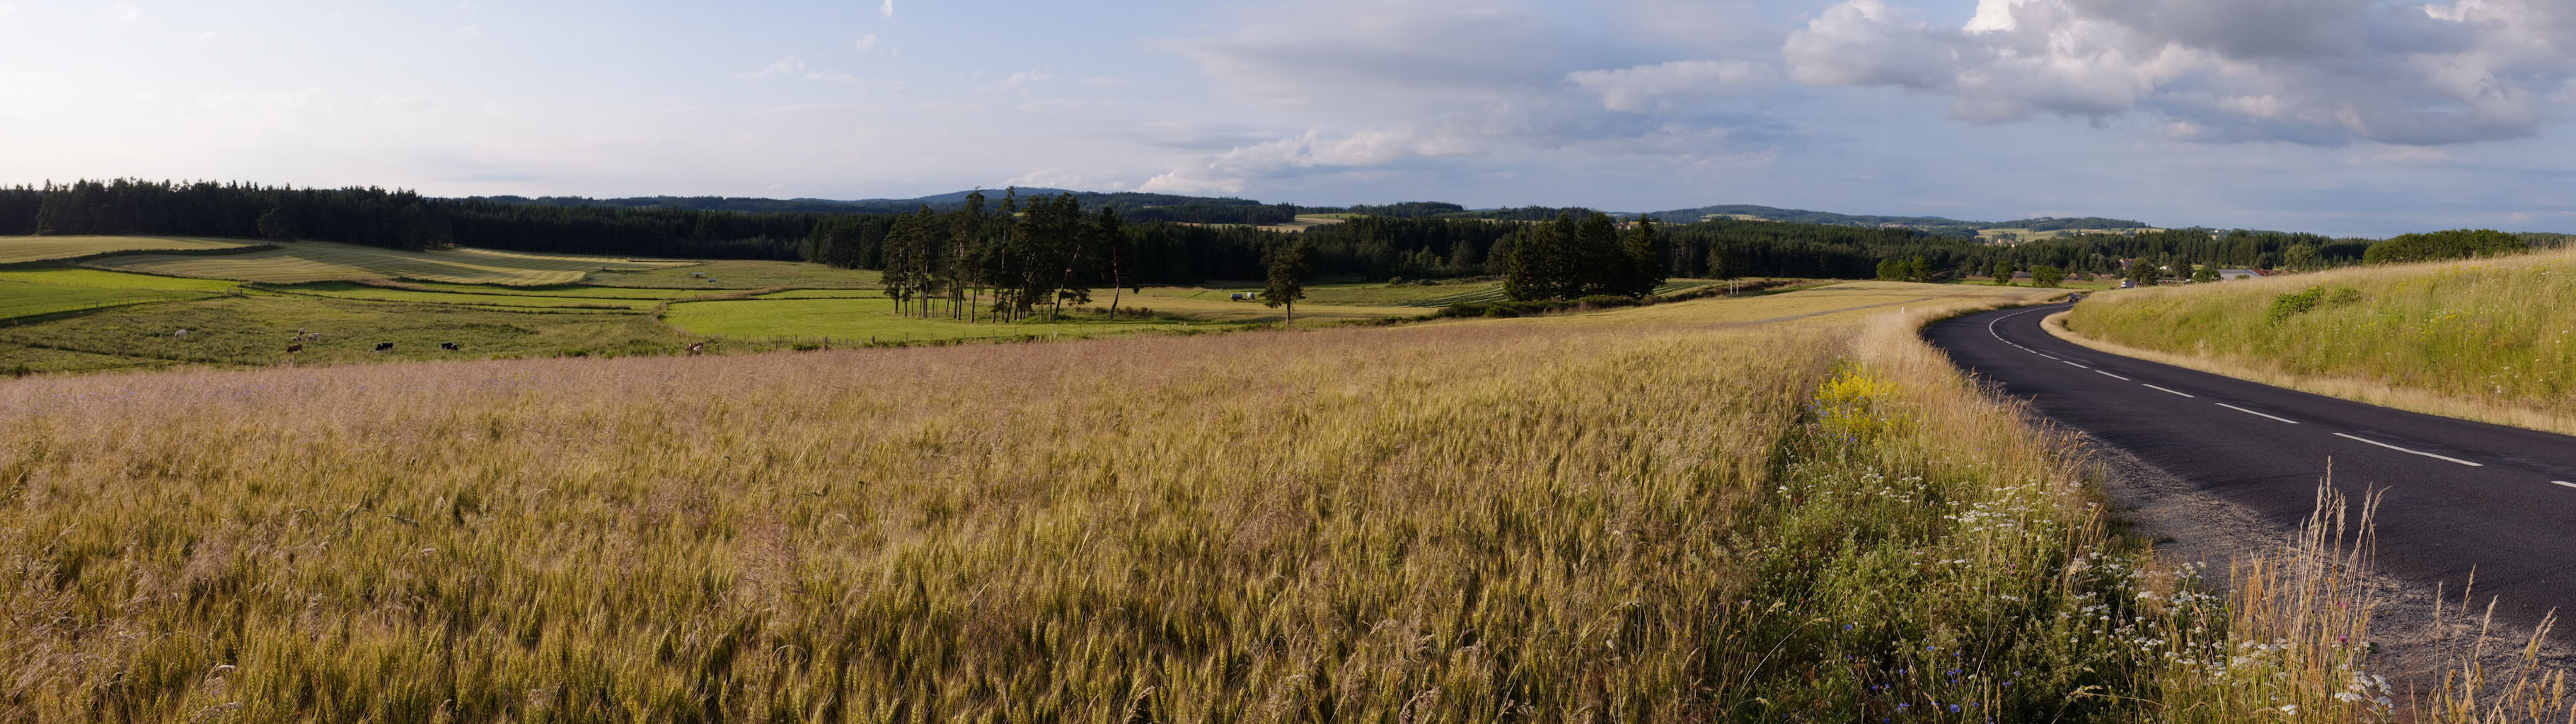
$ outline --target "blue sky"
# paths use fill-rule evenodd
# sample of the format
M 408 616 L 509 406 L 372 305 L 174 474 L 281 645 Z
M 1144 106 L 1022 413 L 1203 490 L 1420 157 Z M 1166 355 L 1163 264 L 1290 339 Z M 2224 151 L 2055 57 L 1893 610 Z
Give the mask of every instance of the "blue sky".
M 2566 119 L 2576 100 L 2576 8 L 2563 0 L 2448 0 L 2431 4 L 2341 0 L 1299 0 L 945 3 L 931 0 L 771 3 L 445 1 L 409 3 L 0 0 L 0 184 L 117 176 L 406 187 L 433 194 L 901 197 L 1008 184 L 1238 196 L 1319 205 L 1442 199 L 1477 206 L 1580 204 L 1632 212 L 1725 203 L 1983 219 L 2076 215 L 2365 235 L 2468 226 L 2576 232 L 2576 151 Z

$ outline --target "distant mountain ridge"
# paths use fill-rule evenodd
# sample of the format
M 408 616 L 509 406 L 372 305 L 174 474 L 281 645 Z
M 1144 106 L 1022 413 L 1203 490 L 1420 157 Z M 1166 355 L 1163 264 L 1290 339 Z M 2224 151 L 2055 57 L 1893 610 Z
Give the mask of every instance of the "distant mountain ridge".
M 1974 236 L 1979 231 L 1994 229 L 2025 229 L 2039 231 L 2153 228 L 2143 222 L 2095 217 L 2065 218 L 2045 217 L 1999 222 L 1965 221 L 1941 217 L 1854 215 L 1753 205 L 1720 205 L 1668 211 L 1652 212 L 1645 215 L 1669 223 L 1691 223 L 1714 217 L 1749 217 L 1769 221 L 1852 226 L 1905 227 L 1943 235 Z
M 1413 202 L 1341 207 L 1305 207 L 1230 197 L 1210 197 L 1124 192 L 1089 192 L 1033 187 L 1016 189 L 1022 197 L 1073 194 L 1089 208 L 1113 208 L 1132 219 L 1217 223 L 1284 224 L 1298 214 L 1341 213 L 1459 218 L 1520 219 L 1571 210 L 1548 207 L 1469 210 L 1453 203 Z M 1967 221 L 1941 217 L 1857 215 L 1753 205 L 1717 205 L 1646 213 L 1614 212 L 1621 218 L 1650 217 L 1666 223 L 1691 223 L 1716 218 L 1729 218 L 1845 226 L 1909 228 L 1943 236 L 1974 237 L 1981 231 L 2004 228 L 2042 231 L 2152 228 L 2143 222 L 2095 217 L 2065 218 L 2047 217 L 1998 222 Z M 710 196 L 696 197 L 663 196 L 618 198 L 493 196 L 474 198 L 498 203 L 623 208 L 663 207 L 711 211 L 805 213 L 908 213 L 926 206 L 937 212 L 958 209 L 974 191 L 959 191 L 905 199 L 836 200 L 811 198 L 779 199 Z M 985 188 L 986 203 L 998 205 L 1005 191 Z

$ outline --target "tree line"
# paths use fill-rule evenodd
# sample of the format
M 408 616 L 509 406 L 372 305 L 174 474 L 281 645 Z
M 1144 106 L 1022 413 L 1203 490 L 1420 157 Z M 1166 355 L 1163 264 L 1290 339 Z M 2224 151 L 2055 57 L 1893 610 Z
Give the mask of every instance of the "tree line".
M 983 309 L 1002 298 L 1007 316 L 1058 306 L 1058 294 L 1125 286 L 1263 280 L 1285 235 L 1245 223 L 1180 221 L 1150 209 L 1202 204 L 1207 218 L 1268 220 L 1310 209 L 1249 201 L 1145 194 L 1053 194 L 1031 197 L 1007 189 L 997 201 L 978 191 L 885 213 L 772 210 L 743 211 L 615 203 L 542 203 L 514 197 L 442 199 L 373 187 L 327 189 L 123 179 L 0 189 L 0 234 L 151 234 L 321 240 L 414 250 L 461 244 L 503 250 L 641 257 L 805 260 L 842 267 L 887 270 L 920 263 L 949 264 L 935 293 L 953 295 L 965 283 L 968 299 L 929 301 Z M 2017 271 L 2048 267 L 2070 274 L 2117 274 L 2131 258 L 2164 270 L 2215 266 L 2304 270 L 2364 262 L 2373 240 L 2266 231 L 2190 229 L 2076 236 L 2003 245 L 1898 228 L 1717 219 L 1685 224 L 1656 224 L 1656 277 L 1955 278 L 2007 266 Z M 1316 276 L 1372 281 L 1511 276 L 1519 263 L 1531 294 L 1585 294 L 1625 286 L 1600 281 L 1597 264 L 1561 249 L 1603 249 L 1597 222 L 1617 224 L 1595 211 L 1538 207 L 1485 213 L 1506 218 L 1455 218 L 1454 204 L 1412 202 L 1352 209 L 1419 216 L 1368 215 L 1299 232 L 1303 264 Z M 2446 232 L 2390 240 L 2382 258 L 2415 246 L 2493 248 L 2563 244 L 2560 236 Z M 1040 288 L 1026 277 L 1051 264 L 1066 281 Z M 945 223 L 950 243 L 925 248 L 917 238 Z M 983 218 L 972 240 L 956 241 L 958 218 Z M 766 208 L 812 208 L 800 200 Z M 1649 277 L 1640 261 L 1633 278 Z

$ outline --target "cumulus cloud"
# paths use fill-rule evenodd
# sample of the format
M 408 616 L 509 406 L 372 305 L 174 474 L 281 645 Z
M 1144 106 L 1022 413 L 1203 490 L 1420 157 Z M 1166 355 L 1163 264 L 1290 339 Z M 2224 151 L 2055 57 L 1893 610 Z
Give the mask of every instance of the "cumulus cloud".
M 1737 60 L 1701 60 L 1677 61 L 1619 69 L 1578 71 L 1568 75 L 1569 81 L 1600 96 L 1605 106 L 1613 111 L 1644 112 L 1656 98 L 1670 96 L 1718 96 L 1729 95 L 1771 84 L 1777 75 L 1776 69 L 1768 64 Z
M 866 34 L 858 38 L 854 43 L 854 50 L 864 52 L 876 49 L 879 43 L 879 39 L 877 35 L 873 34 Z
M 798 57 L 790 56 L 762 68 L 751 71 L 735 74 L 740 78 L 751 79 L 794 74 L 803 72 L 806 66 Z
M 1201 159 L 1197 162 L 1154 177 L 1137 188 L 1147 193 L 1241 194 L 1251 180 L 1299 175 L 1318 169 L 1337 170 L 1380 165 L 1407 158 L 1471 154 L 1483 148 L 1471 136 L 1426 128 L 1390 128 L 1329 135 L 1319 131 L 1238 148 Z
M 2561 0 L 2455 0 L 2441 4 L 2394 5 L 2363 0 L 1982 0 L 1966 26 L 1931 24 L 1921 13 L 1880 0 L 1849 0 L 1828 9 L 1787 38 L 1782 51 L 1791 79 L 1810 85 L 1901 87 L 1948 97 L 1953 117 L 1983 124 L 2054 115 L 2107 119 L 2135 114 L 2151 116 L 2166 135 L 2183 140 L 2217 142 L 2274 140 L 2337 146 L 2362 141 L 2409 145 L 2432 145 L 2527 137 L 2551 119 L 2576 71 L 2576 11 Z
M 1222 36 L 1171 43 L 1169 47 L 1196 62 L 1202 71 L 1222 82 L 1224 89 L 1245 102 L 1281 109 L 1374 112 L 1385 109 L 1417 110 L 1465 99 L 1488 99 L 1511 92 L 1514 87 L 1552 83 L 1563 76 L 1566 46 L 1559 27 L 1514 3 L 1471 0 L 1330 0 L 1268 12 Z
M 1141 191 L 1240 193 L 1256 183 L 1310 176 L 1367 174 L 1461 157 L 1521 157 L 1557 153 L 1604 157 L 1651 156 L 1658 163 L 1680 163 L 1759 152 L 1757 134 L 1734 134 L 1732 129 L 1760 120 L 1721 106 L 1726 100 L 1778 84 L 1777 47 L 1787 30 L 1756 25 L 1746 0 L 1619 0 L 1617 13 L 1588 13 L 1577 23 L 1523 0 L 1313 0 L 1308 3 L 1254 7 L 1235 29 L 1213 37 L 1167 43 L 1238 101 L 1263 109 L 1296 130 L 1226 146 L 1140 184 Z
M 883 0 L 880 8 L 880 12 L 883 17 L 890 18 L 894 17 L 895 13 L 895 7 L 894 0 Z

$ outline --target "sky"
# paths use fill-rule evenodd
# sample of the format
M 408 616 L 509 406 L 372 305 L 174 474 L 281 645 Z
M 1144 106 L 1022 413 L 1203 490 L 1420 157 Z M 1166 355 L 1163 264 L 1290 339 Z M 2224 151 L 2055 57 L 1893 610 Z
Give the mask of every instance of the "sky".
M 1626 0 L 1184 0 L 740 2 L 446 0 L 362 3 L 333 0 L 0 0 L 0 185 L 112 177 L 407 188 L 438 196 L 517 195 L 899 198 L 1007 185 L 1232 196 L 1316 206 L 1434 199 L 1481 207 L 1541 205 L 1648 211 L 1743 203 L 1841 212 L 1991 220 L 2099 215 L 2169 226 L 2278 229 L 2370 236 L 2459 227 L 2576 232 L 2576 4 L 2563 0 Z

